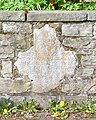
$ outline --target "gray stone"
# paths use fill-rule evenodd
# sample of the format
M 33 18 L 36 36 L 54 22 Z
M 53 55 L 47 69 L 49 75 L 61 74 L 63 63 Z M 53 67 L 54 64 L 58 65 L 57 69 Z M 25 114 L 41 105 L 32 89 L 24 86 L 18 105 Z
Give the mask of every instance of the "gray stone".
M 93 31 L 94 29 L 93 34 L 95 37 L 96 35 L 96 23 L 94 23 Z
M 30 48 L 33 44 L 33 39 L 32 34 L 21 34 L 17 33 L 19 34 L 0 34 L 0 46 L 3 46 L 1 47 L 6 46 L 7 48 L 7 46 L 11 48 L 13 45 L 16 49 L 20 49 L 24 50 Z
M 3 59 L 2 63 L 2 67 L 1 74 L 3 77 L 12 77 L 12 61 L 4 61 Z
M 67 84 L 63 85 L 62 89 L 62 93 L 63 92 L 68 95 L 77 95 L 81 94 L 81 92 L 84 86 L 84 83 L 82 82 L 78 82 L 74 81 L 76 82 L 71 82 L 70 84 L 70 82 Z
M 32 33 L 32 25 L 29 23 L 23 23 L 17 22 L 19 23 L 15 22 L 3 22 L 2 25 L 2 31 L 5 33 Z
M 0 59 L 7 58 L 13 58 L 14 56 L 14 47 L 10 46 L 1 46 L 0 49 Z
M 22 95 L 18 96 L 20 95 L 16 96 L 10 96 L 10 100 L 13 101 L 15 102 L 13 103 L 17 103 L 16 104 L 21 102 L 26 99 L 25 96 L 20 96 Z M 27 95 L 27 97 L 28 97 L 28 96 Z M 32 100 L 32 99 L 31 98 L 31 100 Z
M 78 54 L 85 55 L 89 55 L 93 53 L 93 49 L 88 49 L 83 47 L 87 47 L 85 46 L 82 47 L 77 49 L 76 53 Z
M 89 44 L 86 44 L 81 47 L 83 48 L 81 49 L 93 50 L 95 48 L 96 44 L 96 38 L 91 37 L 93 38 L 89 39 L 92 40 L 88 43 L 89 42 L 85 42 Z M 87 40 L 89 40 L 88 38 Z
M 28 12 L 28 14 L 27 21 L 85 21 L 87 18 L 87 13 L 83 11 L 84 12 L 80 11 L 50 11 L 52 12 L 48 11 L 32 11 Z
M 31 82 L 28 77 L 25 77 L 21 78 L 17 78 L 14 80 L 13 80 L 9 78 L 0 78 L 0 93 L 4 92 L 2 93 L 9 93 L 7 94 L 12 93 L 18 93 L 29 92 L 31 88 Z
M 32 98 L 36 100 L 39 104 L 40 102 L 40 106 L 45 108 L 46 106 L 48 109 L 49 105 L 49 101 L 52 100 L 56 101 L 57 100 L 57 96 L 48 95 L 47 93 L 45 94 L 38 94 L 31 92 L 31 94 L 24 96 L 27 101 L 31 101 L 32 99 Z
M 72 24 L 70 23 L 66 24 L 66 23 L 62 25 L 62 35 L 67 36 L 79 36 L 79 32 L 80 24 Z
M 93 38 L 88 37 L 84 37 L 76 38 L 66 38 L 66 36 L 63 40 L 63 43 L 61 43 L 65 46 L 73 48 L 80 48 L 84 46 L 88 46 L 86 45 L 89 44 L 92 39 Z
M 92 36 L 92 27 L 93 27 L 92 23 L 88 22 L 90 23 L 76 23 L 78 24 L 74 23 L 75 24 L 71 23 L 66 23 L 62 25 L 62 35 L 67 36 Z
M 87 56 L 82 56 L 81 61 L 82 66 L 94 66 L 92 67 L 96 66 L 96 56 L 92 55 L 85 55 Z
M 88 95 L 96 95 L 96 83 L 93 87 L 92 85 L 91 87 L 88 91 Z
M 79 30 L 80 32 L 80 36 L 93 36 L 93 32 L 92 34 L 93 30 L 93 24 L 91 23 L 86 24 L 88 23 L 82 23 L 80 26 Z
M 74 96 L 76 95 L 72 96 L 74 95 L 65 96 L 65 102 L 66 100 L 69 104 L 73 99 L 73 101 L 77 101 L 78 103 L 87 102 L 88 98 L 88 97 L 89 96 L 85 95 L 80 94 L 82 95 L 78 95 Z
M 95 21 L 96 21 L 96 12 L 94 11 L 89 11 L 87 12 L 88 16 L 88 20 Z
M 60 42 L 57 38 L 56 36 L 56 32 L 54 28 L 51 28 L 47 23 L 43 28 L 39 29 L 34 29 L 34 47 L 32 47 L 28 50 L 25 52 L 21 52 L 19 53 L 17 61 L 16 60 L 15 65 L 18 69 L 20 74 L 23 75 L 28 75 L 31 80 L 33 80 L 33 86 L 32 91 L 35 92 L 39 93 L 46 92 L 50 91 L 50 90 L 55 88 L 61 84 L 60 81 L 61 80 L 63 79 L 66 74 L 66 76 L 70 76 L 74 75 L 74 71 L 77 64 L 75 52 L 71 51 L 65 51 L 63 47 L 60 46 Z
M 71 96 L 70 95 L 72 96 L 73 94 L 74 96 L 78 95 L 82 95 L 84 90 L 85 85 L 88 83 L 87 79 L 88 78 L 84 79 L 80 76 L 81 77 L 76 76 L 73 78 L 66 78 L 65 82 L 62 84 L 62 91 L 65 95 L 69 96 L 67 95 Z M 70 97 L 70 99 L 71 99 L 71 98 Z
M 56 96 L 51 96 L 50 94 L 50 96 L 46 94 L 41 94 L 43 95 L 39 94 L 38 94 L 31 92 L 32 93 L 27 93 L 22 95 L 20 94 L 17 96 L 13 95 L 15 96 L 10 96 L 10 100 L 16 102 L 14 103 L 19 103 L 24 100 L 31 101 L 33 99 L 39 103 L 40 103 L 40 106 L 44 108 L 48 108 L 49 106 L 49 101 L 52 100 L 56 101 L 57 96 L 56 98 Z
M 0 34 L 0 45 L 3 46 L 10 46 L 14 45 L 14 35 L 4 34 Z
M 18 49 L 25 50 L 29 48 L 33 45 L 33 39 L 32 34 L 25 34 L 27 35 L 23 34 L 15 34 L 14 36 L 15 42 L 14 40 L 14 44 L 17 50 Z
M 91 66 L 87 66 L 85 67 L 81 67 L 77 69 L 76 74 L 78 77 L 91 77 L 94 73 L 94 68 L 90 67 Z
M 18 33 L 19 29 L 19 28 L 16 24 L 15 22 L 4 22 L 2 25 L 2 31 L 5 33 L 11 32 L 14 33 L 14 32 Z
M 24 11 L 0 11 L 0 21 L 25 21 L 25 16 Z
M 88 81 L 84 88 L 84 93 L 90 95 L 95 95 L 96 93 L 96 78 L 93 79 Z

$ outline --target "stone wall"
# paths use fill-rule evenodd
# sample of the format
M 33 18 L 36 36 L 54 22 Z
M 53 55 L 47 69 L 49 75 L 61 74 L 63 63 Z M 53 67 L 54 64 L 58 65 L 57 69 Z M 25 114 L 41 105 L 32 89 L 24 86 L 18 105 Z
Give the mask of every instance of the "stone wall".
M 50 100 L 50 99 L 59 100 L 63 99 L 69 101 L 74 99 L 80 102 L 86 100 L 90 97 L 93 97 L 95 100 L 96 90 L 96 11 L 69 11 L 71 12 L 63 11 L 32 11 L 28 12 L 27 17 L 23 11 L 0 11 L 0 98 L 6 98 L 12 100 L 16 102 L 25 99 L 29 100 L 33 98 L 35 99 L 43 105 L 46 105 L 46 102 Z

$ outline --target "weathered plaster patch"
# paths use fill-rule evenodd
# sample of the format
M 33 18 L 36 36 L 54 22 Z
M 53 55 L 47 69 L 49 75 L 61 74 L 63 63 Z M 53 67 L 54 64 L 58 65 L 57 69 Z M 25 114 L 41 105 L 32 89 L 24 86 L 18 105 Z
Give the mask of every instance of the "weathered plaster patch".
M 28 76 L 32 81 L 33 79 L 33 89 L 32 87 L 33 92 L 42 93 L 42 92 L 46 92 L 50 91 L 50 90 L 55 88 L 60 84 L 60 80 L 64 78 L 64 76 L 70 76 L 74 74 L 74 71 L 77 64 L 75 52 L 71 51 L 64 51 L 64 48 L 60 46 L 60 42 L 57 38 L 56 36 L 56 32 L 54 28 L 51 28 L 47 23 L 43 28 L 39 29 L 34 29 L 34 47 L 32 47 L 28 50 L 25 52 L 21 52 L 19 53 L 17 61 L 15 63 L 15 67 L 16 65 L 21 75 L 28 75 Z

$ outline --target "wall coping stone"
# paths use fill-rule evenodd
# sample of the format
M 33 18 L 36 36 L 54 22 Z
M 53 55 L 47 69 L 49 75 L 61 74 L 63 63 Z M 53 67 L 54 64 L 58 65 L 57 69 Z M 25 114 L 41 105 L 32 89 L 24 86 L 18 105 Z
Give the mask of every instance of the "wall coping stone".
M 30 22 L 36 22 L 40 21 L 42 22 L 46 21 L 45 22 L 51 21 L 49 22 L 67 22 L 67 21 L 71 22 L 82 21 L 80 22 L 87 21 L 96 21 L 96 12 L 95 10 L 93 11 L 81 10 L 83 11 L 68 11 L 56 10 L 54 11 L 29 11 L 27 15 L 27 21 Z M 16 21 L 25 21 L 25 12 L 23 11 L 9 11 L 5 10 L 7 11 L 0 10 L 0 19 L 1 23 L 3 21 L 9 21 L 7 22 Z
M 14 21 L 25 21 L 25 15 L 24 11 L 9 11 L 5 10 L 7 11 L 0 10 L 0 21 L 9 21 L 7 22 Z
M 87 12 L 85 11 L 81 12 L 83 11 L 62 11 L 58 10 L 60 11 L 29 11 L 28 14 L 27 21 L 86 21 L 87 19 Z

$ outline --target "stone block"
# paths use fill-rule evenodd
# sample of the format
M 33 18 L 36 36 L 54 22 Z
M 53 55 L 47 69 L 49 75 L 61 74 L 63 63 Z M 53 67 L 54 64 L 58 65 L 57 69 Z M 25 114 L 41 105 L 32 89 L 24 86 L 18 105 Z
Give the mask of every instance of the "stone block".
M 1 74 L 3 77 L 12 77 L 12 61 L 4 61 L 3 59 L 2 63 L 2 67 Z
M 93 66 L 95 69 L 96 63 L 96 56 L 92 55 L 85 55 L 87 56 L 82 56 L 81 61 L 82 66 Z
M 14 39 L 15 41 L 14 36 L 15 35 L 10 34 L 0 34 L 0 46 L 13 46 L 14 44 Z
M 1 46 L 0 49 L 0 59 L 7 58 L 13 58 L 14 56 L 14 47 L 10 46 Z
M 71 78 L 69 77 L 67 78 L 66 78 L 62 85 L 62 90 L 63 94 L 68 95 L 66 96 L 70 95 L 68 96 L 74 95 L 74 96 L 83 94 L 83 89 L 86 84 L 87 84 L 87 80 L 85 78 L 85 80 L 80 77 L 75 77 Z
M 77 49 L 82 47 L 83 49 L 83 46 L 87 46 L 90 42 L 92 39 L 91 37 L 84 37 L 76 38 L 78 37 L 74 38 L 68 38 L 66 37 L 63 39 L 63 43 L 61 43 L 65 46 L 73 48 L 77 48 Z
M 13 80 L 9 78 L 0 78 L 0 93 L 9 93 L 7 94 L 14 93 L 20 93 L 29 92 L 31 89 L 31 82 L 29 78 L 28 77 L 25 77 L 21 78 L 17 78 L 14 80 Z
M 96 45 L 96 37 L 95 39 L 92 37 L 90 42 L 88 43 L 87 41 L 88 44 L 83 45 L 82 48 L 82 49 L 93 50 L 93 52 Z
M 14 101 L 14 103 L 18 104 L 19 103 L 23 101 L 23 100 L 27 100 L 28 99 L 24 96 L 20 95 L 17 96 L 13 95 L 15 96 L 11 96 L 9 100 Z M 27 97 L 28 97 L 28 96 L 27 95 Z M 31 98 L 31 100 L 32 100 L 32 99 Z
M 78 95 L 74 96 L 73 95 L 65 96 L 65 100 L 69 103 L 73 100 L 73 101 L 77 101 L 78 103 L 87 102 L 88 100 L 88 96 L 86 95 L 80 94 L 82 95 Z
M 89 22 L 90 23 L 81 23 L 78 30 L 80 32 L 79 35 L 82 36 L 92 36 L 93 35 L 92 31 L 93 33 L 93 24 Z
M 48 103 L 51 99 L 52 100 L 56 101 L 56 96 L 47 95 L 49 94 L 47 93 L 41 95 L 41 94 L 32 93 L 27 97 L 26 95 L 26 98 L 29 102 L 33 97 L 39 104 L 40 102 L 40 106 L 43 107 L 47 107 L 48 109 L 49 105 Z
M 93 87 L 92 85 L 88 91 L 88 95 L 96 95 L 96 83 Z
M 95 96 L 96 94 L 96 78 L 92 78 L 94 79 L 89 80 L 85 86 L 84 89 L 84 93 L 86 94 Z
M 79 69 L 76 71 L 77 76 L 80 77 L 91 77 L 94 73 L 94 68 L 90 67 L 92 66 L 87 66 L 83 68 L 79 67 L 81 68 L 77 68 Z
M 85 55 L 89 55 L 93 53 L 93 49 L 82 48 L 85 47 L 85 46 L 82 47 L 77 49 L 76 53 L 79 54 Z
M 67 95 L 77 95 L 81 94 L 82 89 L 84 86 L 83 82 L 77 82 L 79 83 L 73 82 L 63 85 L 62 89 L 62 93 L 63 92 Z
M 17 34 L 19 30 L 19 28 L 16 24 L 15 22 L 3 22 L 2 27 L 2 31 L 5 33 L 11 33 L 9 32 L 14 33 L 16 32 Z
M 96 36 L 96 23 L 95 21 L 93 28 L 93 35 Z
M 2 11 L 4 10 L 0 11 L 0 21 L 25 21 L 25 16 L 24 11 Z
M 17 22 L 19 23 L 15 22 L 3 22 L 2 25 L 2 31 L 5 33 L 32 33 L 32 25 L 29 23 L 25 23 L 21 22 L 23 23 Z
M 37 21 L 85 21 L 87 18 L 87 14 L 84 10 L 83 12 L 81 11 L 50 11 L 52 12 L 48 11 L 30 11 L 28 12 L 27 21 L 34 21 L 32 22 Z
M 86 22 L 88 23 L 76 23 L 78 24 L 74 23 L 75 24 L 71 23 L 66 23 L 62 25 L 62 35 L 67 36 L 87 36 L 85 37 L 90 36 L 94 35 L 93 34 L 92 32 L 93 26 L 93 24 L 89 22 L 90 23 Z
M 94 11 L 89 11 L 87 12 L 88 16 L 88 19 L 86 20 L 95 21 L 96 21 L 96 12 Z
M 33 39 L 32 34 L 15 34 L 14 37 L 15 41 L 14 42 L 14 46 L 17 48 L 15 49 L 20 49 L 24 50 L 30 48 L 33 44 Z

